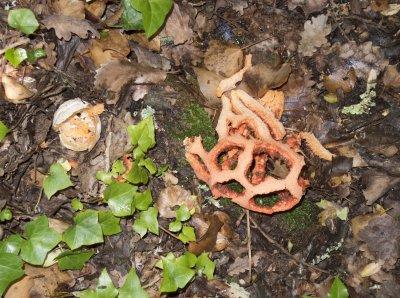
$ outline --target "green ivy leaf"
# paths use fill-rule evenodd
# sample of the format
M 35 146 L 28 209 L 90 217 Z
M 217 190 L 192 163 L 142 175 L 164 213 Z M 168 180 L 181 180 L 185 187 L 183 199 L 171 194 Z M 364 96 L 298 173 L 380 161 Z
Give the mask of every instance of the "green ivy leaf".
M 133 199 L 137 191 L 137 187 L 132 185 L 128 183 L 114 183 L 106 187 L 104 194 L 104 199 L 109 206 L 112 212 L 115 216 L 120 217 L 128 216 L 133 214 L 135 210 L 133 204 Z
M 172 7 L 173 2 L 170 0 L 131 0 L 132 3 L 135 9 L 142 13 L 143 21 L 143 26 L 147 37 L 149 38 L 155 34 L 162 26 L 166 18 Z
M 101 181 L 105 184 L 109 185 L 113 183 L 115 178 L 124 173 L 125 171 L 125 167 L 122 161 L 120 160 L 116 160 L 113 164 L 110 172 L 106 172 L 101 170 L 96 172 L 96 179 L 100 180 Z
M 134 221 L 133 227 L 134 231 L 136 231 L 142 237 L 149 231 L 154 234 L 158 235 L 159 233 L 159 228 L 157 218 L 158 214 L 158 210 L 154 207 L 151 207 L 147 209 L 149 210 L 143 211 L 141 212 L 139 218 Z
M 15 281 L 24 275 L 24 272 L 22 268 L 23 264 L 21 260 L 17 255 L 9 253 L 0 253 L 0 298 L 4 294 L 5 290 Z
M 125 171 L 126 170 L 122 160 L 116 160 L 113 164 L 111 170 L 112 173 L 117 176 L 123 174 Z
M 154 121 L 152 116 L 148 116 L 135 125 L 130 125 L 126 128 L 131 139 L 131 142 L 134 147 L 138 146 L 142 151 L 142 152 L 147 153 L 148 150 L 154 147 L 156 143 L 155 140 Z
M 123 285 L 119 290 L 119 294 L 118 298 L 148 298 L 150 297 L 147 293 L 141 286 L 139 278 L 136 273 L 135 269 L 133 267 L 128 274 L 127 274 L 125 282 Z
M 83 210 L 84 207 L 80 200 L 78 198 L 74 198 L 71 202 L 71 206 L 74 211 L 79 211 Z
M 108 236 L 120 233 L 122 230 L 120 224 L 120 218 L 114 216 L 111 211 L 99 211 L 98 215 L 99 217 L 99 222 L 101 226 L 103 234 L 103 235 Z
M 122 24 L 122 28 L 125 30 L 142 30 L 144 29 L 143 24 L 143 19 L 142 14 L 133 7 L 131 0 L 122 0 L 123 9 L 123 13 L 121 19 Z
M 348 298 L 349 296 L 347 288 L 345 284 L 341 281 L 339 277 L 336 276 L 329 291 L 327 295 L 327 298 Z
M 6 51 L 4 56 L 9 63 L 15 68 L 17 68 L 22 62 L 28 58 L 28 55 L 26 50 L 22 48 L 13 48 L 6 50 Z
M 10 130 L 1 120 L 0 122 L 0 143 L 3 140 L 10 131 Z
M 70 249 L 73 250 L 78 248 L 84 245 L 90 245 L 103 242 L 103 235 L 101 227 L 98 220 L 98 212 L 94 210 L 88 210 L 80 212 L 74 218 L 75 225 L 71 226 L 64 232 L 63 237 L 63 241 L 66 242 Z
M 76 292 L 75 291 L 74 296 L 84 298 L 112 298 L 117 297 L 118 293 L 118 291 L 115 287 L 111 279 L 108 274 L 106 269 L 103 269 L 98 281 L 98 283 L 95 290 L 91 289 L 83 290 L 85 291 Z
M 204 252 L 199 256 L 198 256 L 196 264 L 196 268 L 199 272 L 200 274 L 203 273 L 207 278 L 209 280 L 213 279 L 213 275 L 216 267 L 215 262 L 214 262 L 209 258 L 209 254 L 205 252 Z
M 55 163 L 51 165 L 48 176 L 46 176 L 43 182 L 43 186 L 44 192 L 48 199 L 50 199 L 53 195 L 59 191 L 67 188 L 73 185 L 68 175 L 66 170 L 62 167 L 62 165 L 58 163 Z
M 153 201 L 151 191 L 148 189 L 141 193 L 136 193 L 134 199 L 133 198 L 133 203 L 136 208 L 137 209 L 143 211 L 147 210 L 149 208 Z
M 25 34 L 29 35 L 33 33 L 38 29 L 39 25 L 39 24 L 34 14 L 30 9 L 24 8 L 20 8 L 18 9 L 14 9 L 9 11 L 8 18 L 8 24 L 9 26 L 18 30 Z
M 40 48 L 39 49 L 35 49 L 27 51 L 27 60 L 31 63 L 35 63 L 38 59 L 46 57 L 46 51 L 44 49 Z
M 186 205 L 182 204 L 184 205 L 180 205 L 180 206 L 176 212 L 176 220 L 183 221 L 188 221 L 186 220 L 190 219 L 191 215 L 189 208 Z
M 0 222 L 11 220 L 13 215 L 12 216 L 12 211 L 8 208 L 3 209 L 0 213 Z
M 109 185 L 113 183 L 114 181 L 113 173 L 111 172 L 106 172 L 102 170 L 100 170 L 96 172 L 96 179 L 102 182 L 107 185 Z
M 182 223 L 180 221 L 176 220 L 172 222 L 169 225 L 169 230 L 172 232 L 179 232 L 182 228 Z
M 136 185 L 141 184 L 147 184 L 148 182 L 148 171 L 143 167 L 138 165 L 138 163 L 136 160 L 132 163 L 132 167 L 131 169 L 126 176 L 125 179 L 131 183 Z
M 2 241 L 0 241 L 0 253 L 9 253 L 13 254 L 18 255 L 20 251 L 23 240 L 24 241 L 22 237 L 18 234 L 14 234 L 9 236 L 5 239 Z
M 157 171 L 157 167 L 153 161 L 152 159 L 148 158 L 144 159 L 141 159 L 138 164 L 139 166 L 143 166 L 149 171 L 151 175 L 154 175 Z
M 62 253 L 56 258 L 58 261 L 58 265 L 61 271 L 62 270 L 81 270 L 84 266 L 85 263 L 93 256 L 94 252 L 92 251 L 73 251 L 69 250 Z
M 194 228 L 186 225 L 184 225 L 182 229 L 182 231 L 178 236 L 178 237 L 182 242 L 186 244 L 187 243 L 192 241 L 196 241 L 196 237 L 195 235 Z
M 186 259 L 185 261 L 177 259 L 170 260 L 164 257 L 162 262 L 163 270 L 163 279 L 161 283 L 160 290 L 162 293 L 171 292 L 175 292 L 179 289 L 184 288 L 188 283 L 195 275 L 195 270 L 191 269 L 188 265 Z
M 24 261 L 33 265 L 41 265 L 43 264 L 48 253 L 50 251 L 61 241 L 61 235 L 51 228 L 49 228 L 49 224 L 48 219 L 45 215 L 41 215 L 36 219 L 26 224 L 24 234 L 26 240 L 22 242 L 21 249 L 21 257 Z

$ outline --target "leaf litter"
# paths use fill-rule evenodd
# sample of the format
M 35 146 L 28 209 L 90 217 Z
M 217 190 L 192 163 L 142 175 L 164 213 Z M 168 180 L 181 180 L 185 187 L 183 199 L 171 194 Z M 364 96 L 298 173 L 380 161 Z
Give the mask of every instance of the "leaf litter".
M 391 1 L 350 2 L 330 1 L 254 1 L 242 0 L 193 3 L 164 0 L 150 1 L 56 0 L 43 3 L 20 1 L 0 4 L 5 13 L 0 49 L 2 62 L 0 102 L 0 266 L 0 294 L 6 297 L 74 295 L 80 297 L 98 295 L 126 297 L 138 292 L 144 297 L 158 297 L 166 293 L 194 297 L 248 297 L 257 296 L 348 297 L 350 293 L 359 296 L 396 297 L 399 290 L 396 286 L 400 228 L 398 198 L 399 182 L 398 141 L 399 45 L 392 41 L 398 36 L 399 6 Z M 297 182 L 303 185 L 304 194 L 295 201 L 278 186 L 297 163 L 281 155 L 289 147 L 306 161 Z M 203 138 L 207 150 L 214 148 L 215 160 L 207 162 L 207 151 L 200 154 L 193 171 L 185 156 L 183 139 Z M 239 176 L 235 168 L 243 164 L 242 151 L 248 152 L 251 144 L 268 142 L 253 152 L 254 163 L 247 163 L 245 174 Z M 271 180 L 275 190 L 260 189 L 248 201 L 241 199 L 266 177 Z M 245 210 L 232 201 L 259 211 L 293 208 L 270 216 Z M 240 181 L 217 182 L 215 172 L 225 176 L 231 170 Z M 72 100 L 80 98 L 84 105 L 57 112 Z M 210 190 L 196 175 L 210 184 Z

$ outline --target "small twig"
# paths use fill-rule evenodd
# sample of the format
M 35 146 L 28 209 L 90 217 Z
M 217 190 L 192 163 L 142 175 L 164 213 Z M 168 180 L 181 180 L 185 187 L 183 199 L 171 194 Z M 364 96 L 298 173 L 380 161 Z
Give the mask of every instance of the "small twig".
M 0 55 L 4 54 L 8 49 L 11 49 L 24 44 L 29 43 L 30 40 L 27 38 L 23 38 L 19 40 L 6 46 L 6 47 L 0 50 Z
M 249 217 L 250 221 L 252 222 L 255 227 L 262 235 L 262 236 L 275 246 L 283 253 L 293 259 L 297 264 L 301 264 L 305 266 L 324 273 L 330 274 L 330 272 L 310 264 L 304 261 L 299 259 L 293 255 L 289 253 L 286 249 L 271 237 L 263 231 L 256 221 L 250 216 Z
M 180 239 L 175 235 L 168 230 L 163 227 L 160 225 L 159 228 L 172 237 L 180 241 Z
M 41 200 L 43 192 L 43 189 L 45 188 L 41 187 L 40 191 L 39 196 L 36 203 L 34 207 L 34 211 L 36 212 L 39 204 Z
M 246 216 L 247 234 L 247 238 L 248 258 L 249 274 L 249 283 L 251 283 L 252 279 L 252 260 L 251 241 L 251 232 L 250 221 L 250 217 L 249 210 L 246 210 Z
M 240 224 L 243 218 L 246 213 L 244 212 L 242 212 L 236 222 L 236 226 L 237 228 Z

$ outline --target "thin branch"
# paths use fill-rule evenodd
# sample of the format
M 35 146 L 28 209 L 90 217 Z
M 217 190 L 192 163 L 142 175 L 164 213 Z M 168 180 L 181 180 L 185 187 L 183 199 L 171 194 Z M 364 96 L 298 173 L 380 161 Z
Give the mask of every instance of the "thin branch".
M 180 239 L 175 235 L 168 230 L 163 227 L 160 225 L 159 228 L 172 237 L 180 241 Z
M 291 254 L 281 245 L 270 236 L 264 232 L 255 220 L 250 216 L 249 215 L 250 220 L 258 231 L 262 234 L 262 236 L 275 246 L 283 253 L 293 259 L 297 264 L 301 264 L 305 266 L 324 273 L 330 274 L 330 272 L 310 264 L 304 261 L 299 259 L 293 255 Z

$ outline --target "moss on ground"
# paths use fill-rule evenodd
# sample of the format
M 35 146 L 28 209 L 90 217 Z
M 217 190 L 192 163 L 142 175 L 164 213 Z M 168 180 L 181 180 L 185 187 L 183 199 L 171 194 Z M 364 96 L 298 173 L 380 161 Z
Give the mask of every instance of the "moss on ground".
M 280 197 L 277 195 L 261 195 L 263 196 L 258 196 L 254 197 L 254 200 L 257 205 L 262 206 L 267 206 L 271 207 L 273 206 L 279 201 Z
M 187 137 L 198 136 L 202 136 L 204 146 L 207 150 L 211 150 L 213 146 L 217 143 L 217 140 L 214 128 L 213 129 L 212 121 L 209 115 L 202 106 L 196 103 L 190 103 L 187 107 L 183 112 L 183 116 L 181 120 L 176 122 L 177 123 L 172 123 L 173 127 L 170 127 L 169 131 L 172 137 L 181 141 L 182 141 Z
M 303 200 L 301 204 L 289 211 L 281 214 L 279 214 L 279 219 L 289 231 L 297 231 L 304 230 L 312 224 L 316 218 L 317 209 L 314 203 L 306 200 Z

